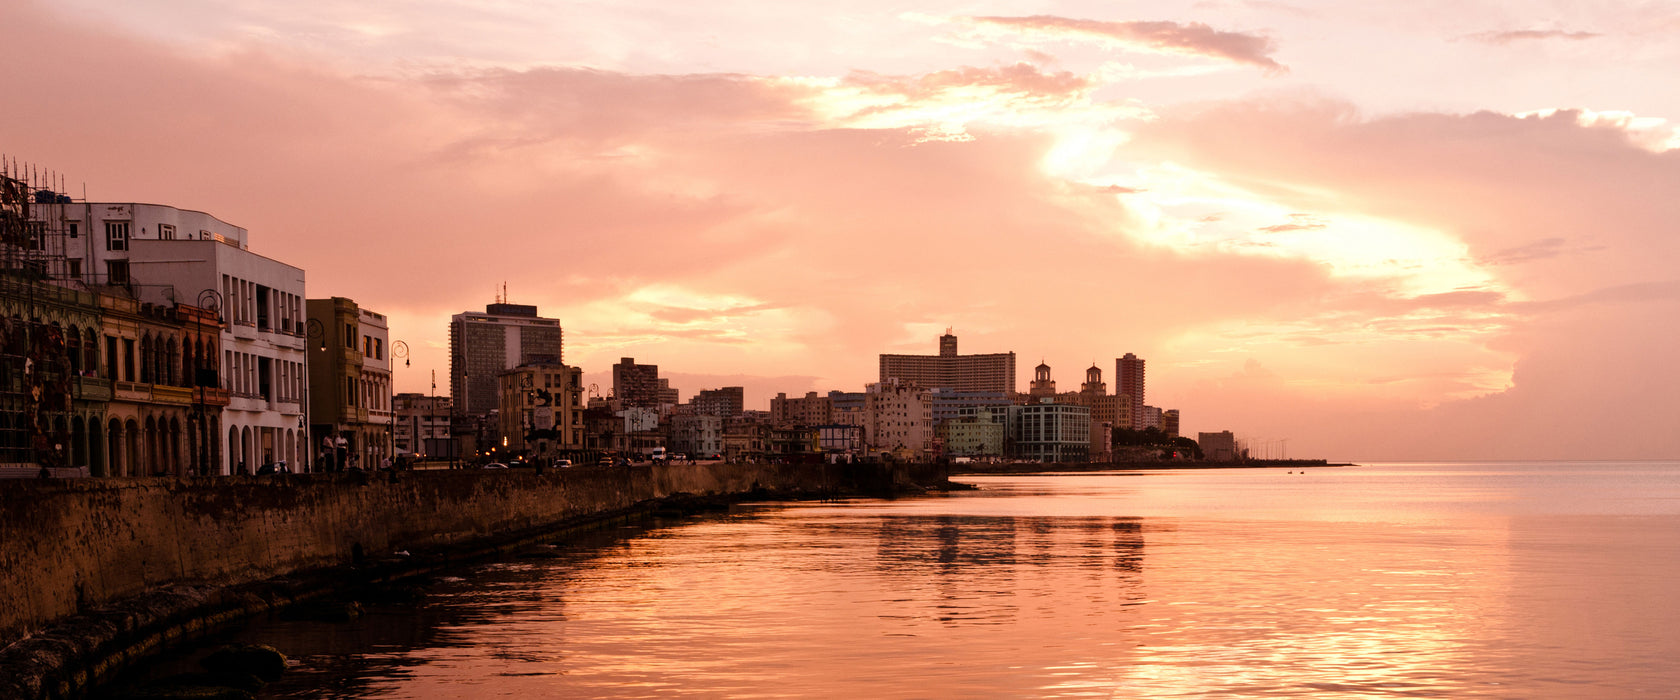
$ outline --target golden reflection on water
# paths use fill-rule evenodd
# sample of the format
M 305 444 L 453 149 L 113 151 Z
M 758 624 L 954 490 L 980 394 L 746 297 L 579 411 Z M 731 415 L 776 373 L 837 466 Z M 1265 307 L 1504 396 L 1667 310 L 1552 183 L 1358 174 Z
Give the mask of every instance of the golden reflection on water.
M 1274 470 L 977 478 L 985 492 L 895 501 L 763 506 L 563 547 L 544 558 L 517 558 L 464 572 L 432 586 L 419 609 L 382 610 L 348 627 L 408 624 L 411 637 L 393 633 L 360 652 L 365 665 L 345 664 L 342 644 L 315 654 L 316 637 L 335 639 L 346 630 L 270 627 L 266 635 L 285 635 L 303 664 L 299 677 L 347 689 L 331 697 L 1253 697 L 1618 697 L 1671 694 L 1680 684 L 1680 624 L 1672 600 L 1680 562 L 1680 472 L 1641 467 L 1425 466 L 1285 473 Z

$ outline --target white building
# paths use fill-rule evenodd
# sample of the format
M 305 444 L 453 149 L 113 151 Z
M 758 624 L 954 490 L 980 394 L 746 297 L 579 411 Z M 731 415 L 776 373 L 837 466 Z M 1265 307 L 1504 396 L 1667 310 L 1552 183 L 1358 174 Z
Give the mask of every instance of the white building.
M 696 458 L 723 453 L 724 420 L 721 416 L 708 414 L 680 414 L 670 417 L 671 436 L 669 445 L 672 452 L 684 453 Z
M 934 435 L 931 391 L 911 383 L 889 380 L 867 385 L 864 409 L 865 439 L 871 450 L 881 451 L 908 450 L 923 454 L 930 449 Z
M 296 468 L 305 463 L 308 441 L 305 414 L 306 367 L 303 270 L 249 251 L 246 230 L 201 212 L 160 205 L 135 203 L 58 203 L 69 234 L 65 239 L 66 275 L 93 285 L 108 284 L 128 288 L 140 302 L 171 306 L 174 302 L 219 309 L 223 321 L 221 381 L 231 397 L 220 422 L 226 443 L 218 473 L 231 474 L 242 465 L 251 470 L 268 460 L 285 460 Z

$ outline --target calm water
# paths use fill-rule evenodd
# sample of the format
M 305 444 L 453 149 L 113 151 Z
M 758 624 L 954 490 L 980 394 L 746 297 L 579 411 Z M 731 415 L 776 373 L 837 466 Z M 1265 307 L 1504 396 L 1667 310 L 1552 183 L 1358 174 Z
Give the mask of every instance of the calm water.
M 278 645 L 301 665 L 264 697 L 420 698 L 559 697 L 1428 697 L 1603 698 L 1680 696 L 1680 463 L 1507 464 L 1396 464 L 1317 470 L 1231 470 L 963 478 L 983 491 L 885 502 L 775 505 L 615 532 L 553 550 L 554 558 L 522 558 L 481 566 L 431 584 L 413 607 L 384 607 L 351 624 L 261 622 L 241 636 Z

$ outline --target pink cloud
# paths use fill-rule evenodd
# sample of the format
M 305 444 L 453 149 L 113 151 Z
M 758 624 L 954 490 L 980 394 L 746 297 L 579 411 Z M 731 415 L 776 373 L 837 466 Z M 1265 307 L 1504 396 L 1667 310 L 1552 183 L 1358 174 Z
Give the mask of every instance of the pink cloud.
M 1289 390 L 1286 378 L 1264 389 L 1285 397 L 1269 416 L 1250 414 L 1254 388 L 1206 383 L 1187 404 L 1235 424 L 1267 425 L 1266 434 L 1314 435 L 1329 452 L 1382 457 L 1485 458 L 1500 456 L 1541 458 L 1611 456 L 1670 457 L 1680 452 L 1680 437 L 1666 425 L 1680 410 L 1680 374 L 1659 357 L 1680 347 L 1680 330 L 1662 320 L 1680 312 L 1679 277 L 1668 262 L 1680 258 L 1680 242 L 1672 234 L 1673 221 L 1680 220 L 1680 202 L 1660 193 L 1680 187 L 1680 151 L 1653 152 L 1617 128 L 1581 125 L 1573 113 L 1526 118 L 1495 114 L 1407 114 L 1366 118 L 1342 103 L 1317 99 L 1263 98 L 1182 109 L 1139 129 L 1130 157 L 1170 159 L 1211 173 L 1296 209 L 1382 218 L 1443 232 L 1461 240 L 1523 302 L 1497 290 L 1468 290 L 1400 300 L 1388 293 L 1334 301 L 1308 324 L 1333 329 L 1339 317 L 1388 336 L 1441 334 L 1441 342 L 1474 343 L 1515 356 L 1511 387 L 1480 397 L 1417 410 L 1376 404 L 1352 412 Z M 1313 423 L 1340 427 L 1326 433 Z
M 1508 31 L 1491 31 L 1467 35 L 1466 38 L 1481 42 L 1499 45 L 1506 45 L 1522 41 L 1530 41 L 1558 39 L 1576 41 L 1598 38 L 1603 35 L 1593 32 L 1553 30 L 1510 30 Z
M 1271 39 L 1259 35 L 1218 30 L 1199 22 L 1182 23 L 1167 21 L 1106 21 L 1079 19 L 1045 15 L 1019 17 L 987 16 L 970 18 L 974 23 L 1052 36 L 1096 39 L 1153 50 L 1214 58 L 1261 67 L 1270 72 L 1285 72 L 1287 68 L 1272 58 L 1275 48 Z

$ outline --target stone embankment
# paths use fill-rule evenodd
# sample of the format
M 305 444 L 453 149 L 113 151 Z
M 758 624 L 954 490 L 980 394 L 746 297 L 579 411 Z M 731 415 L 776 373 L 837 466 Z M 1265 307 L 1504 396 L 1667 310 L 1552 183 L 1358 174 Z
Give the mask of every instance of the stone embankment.
M 787 465 L 713 464 L 552 470 L 459 471 L 180 479 L 0 480 L 0 698 L 76 698 L 141 657 L 244 616 L 327 595 L 343 584 L 371 583 L 421 575 L 562 534 L 567 529 L 706 502 L 752 497 L 770 499 L 850 495 L 880 495 L 945 484 L 940 468 L 881 465 Z

